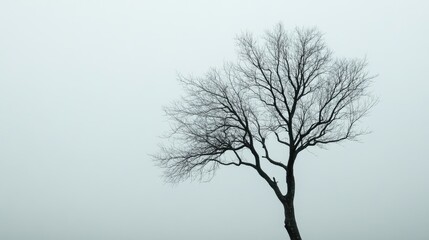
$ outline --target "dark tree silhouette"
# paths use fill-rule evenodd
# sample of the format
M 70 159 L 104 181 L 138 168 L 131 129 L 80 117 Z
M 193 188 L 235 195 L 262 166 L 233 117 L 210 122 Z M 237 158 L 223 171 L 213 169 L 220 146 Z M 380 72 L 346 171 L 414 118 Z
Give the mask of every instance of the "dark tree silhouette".
M 210 179 L 219 166 L 243 166 L 255 170 L 262 179 L 271 187 L 284 209 L 285 218 L 284 225 L 291 239 L 296 240 L 301 239 L 295 218 L 294 207 L 295 186 L 294 165 L 299 153 L 310 147 L 321 146 L 346 140 L 353 140 L 366 132 L 357 129 L 357 124 L 376 102 L 368 90 L 372 78 L 366 70 L 366 61 L 357 59 L 337 59 L 332 57 L 332 52 L 327 48 L 320 32 L 315 29 L 298 29 L 288 33 L 280 24 L 258 41 L 250 34 L 243 34 L 238 39 L 239 59 L 237 63 L 226 64 L 222 69 L 213 69 L 204 77 L 179 78 L 187 92 L 186 96 L 166 109 L 166 113 L 172 120 L 171 142 L 161 147 L 160 154 L 155 157 L 158 164 L 165 169 L 165 176 L 168 181 L 177 182 L 189 178 Z M 276 179 L 267 173 L 267 163 L 283 170 L 285 179 Z M 282 146 L 289 153 L 276 158 L 269 154 L 273 144 Z M 284 190 L 277 181 L 286 181 Z

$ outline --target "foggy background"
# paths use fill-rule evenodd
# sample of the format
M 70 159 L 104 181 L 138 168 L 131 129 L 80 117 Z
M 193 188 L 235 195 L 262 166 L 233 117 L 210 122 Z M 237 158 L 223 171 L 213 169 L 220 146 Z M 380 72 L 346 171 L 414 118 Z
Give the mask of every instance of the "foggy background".
M 374 131 L 356 141 L 330 145 L 327 150 L 315 149 L 300 156 L 296 164 L 296 216 L 303 239 L 357 239 L 422 240 L 429 239 L 429 174 L 428 147 L 429 31 L 428 2 L 423 0 L 393 1 L 286 1 L 274 0 L 254 1 L 236 0 L 82 1 L 46 1 L 0 0 L 0 240 L 137 239 L 163 240 L 176 239 L 198 240 L 237 239 L 288 239 L 283 226 L 283 209 L 270 188 L 254 171 L 235 167 L 223 167 L 210 183 L 187 182 L 174 186 L 163 183 L 162 170 L 156 167 L 149 155 L 158 152 L 159 137 L 168 130 L 168 122 L 161 109 L 183 93 L 176 79 L 178 73 L 200 75 L 210 68 L 236 59 L 234 38 L 245 30 L 260 35 L 281 21 L 286 29 L 317 26 L 325 35 L 325 40 L 337 57 L 367 57 L 370 72 L 378 75 L 372 89 L 381 100 L 361 125 Z

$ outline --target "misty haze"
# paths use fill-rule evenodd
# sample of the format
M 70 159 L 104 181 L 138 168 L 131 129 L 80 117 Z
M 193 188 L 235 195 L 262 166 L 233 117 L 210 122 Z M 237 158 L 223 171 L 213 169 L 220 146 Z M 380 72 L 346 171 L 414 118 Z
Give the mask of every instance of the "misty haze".
M 151 239 L 157 240 L 238 239 L 324 239 L 429 240 L 429 184 L 427 148 L 429 87 L 426 55 L 429 51 L 428 4 L 425 0 L 344 2 L 339 0 L 302 2 L 225 0 L 97 1 L 45 1 L 0 1 L 0 240 Z M 286 54 L 266 51 L 264 43 L 299 43 L 307 35 L 310 45 L 298 44 L 290 51 L 297 53 L 309 46 L 316 46 L 317 55 L 308 54 L 313 67 L 286 68 L 276 76 L 274 63 Z M 343 96 L 347 100 L 342 112 L 325 101 L 327 96 Z M 216 104 L 233 99 L 235 103 L 213 115 L 206 115 L 220 106 L 211 104 L 219 92 Z M 169 135 L 174 128 L 189 137 L 182 142 Z M 288 189 L 292 182 L 286 178 L 293 164 L 294 190 Z M 330 113 L 344 119 L 329 126 Z M 288 109 L 290 101 L 298 103 L 296 113 Z M 323 70 L 318 79 L 307 73 Z M 195 153 L 204 155 L 211 153 L 210 158 L 194 158 Z M 270 105 L 273 99 L 283 99 L 279 106 Z M 249 124 L 240 125 L 240 116 L 249 119 Z M 297 91 L 290 90 L 299 85 L 311 87 Z M 342 86 L 349 86 L 349 92 L 336 91 Z M 286 76 L 296 73 L 296 82 Z M 259 155 L 252 155 L 252 145 Z M 337 79 L 328 85 L 326 79 Z M 257 170 L 260 165 L 267 175 Z M 289 157 L 298 151 L 296 159 Z

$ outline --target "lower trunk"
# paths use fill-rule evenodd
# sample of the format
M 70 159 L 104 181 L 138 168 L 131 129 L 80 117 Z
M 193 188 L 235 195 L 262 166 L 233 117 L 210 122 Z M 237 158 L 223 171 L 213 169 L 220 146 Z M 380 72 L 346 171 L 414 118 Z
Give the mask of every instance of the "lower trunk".
M 294 208 L 295 186 L 295 180 L 293 170 L 293 165 L 296 155 L 291 152 L 290 157 L 288 164 L 286 180 L 287 184 L 288 191 L 283 201 L 282 202 L 284 207 L 285 217 L 285 227 L 288 233 L 291 240 L 300 240 L 302 239 L 299 232 L 296 221 L 295 216 Z
M 293 201 L 289 201 L 288 203 L 284 203 L 285 219 L 285 227 L 288 233 L 291 240 L 302 240 L 297 225 L 295 217 Z

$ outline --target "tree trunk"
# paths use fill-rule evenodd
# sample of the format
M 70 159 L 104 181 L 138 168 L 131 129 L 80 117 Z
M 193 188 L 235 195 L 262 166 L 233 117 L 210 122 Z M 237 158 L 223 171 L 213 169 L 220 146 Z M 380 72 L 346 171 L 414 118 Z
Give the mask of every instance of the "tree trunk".
M 295 181 L 294 176 L 293 169 L 294 157 L 291 162 L 290 160 L 288 165 L 286 178 L 287 186 L 288 191 L 283 202 L 285 217 L 285 227 L 289 235 L 291 240 L 300 240 L 302 239 L 299 232 L 295 217 L 294 207 L 295 185 Z M 292 156 L 295 157 L 295 155 Z
M 294 210 L 293 200 L 288 203 L 284 203 L 285 221 L 285 227 L 288 233 L 291 240 L 302 240 L 297 225 L 295 217 Z

